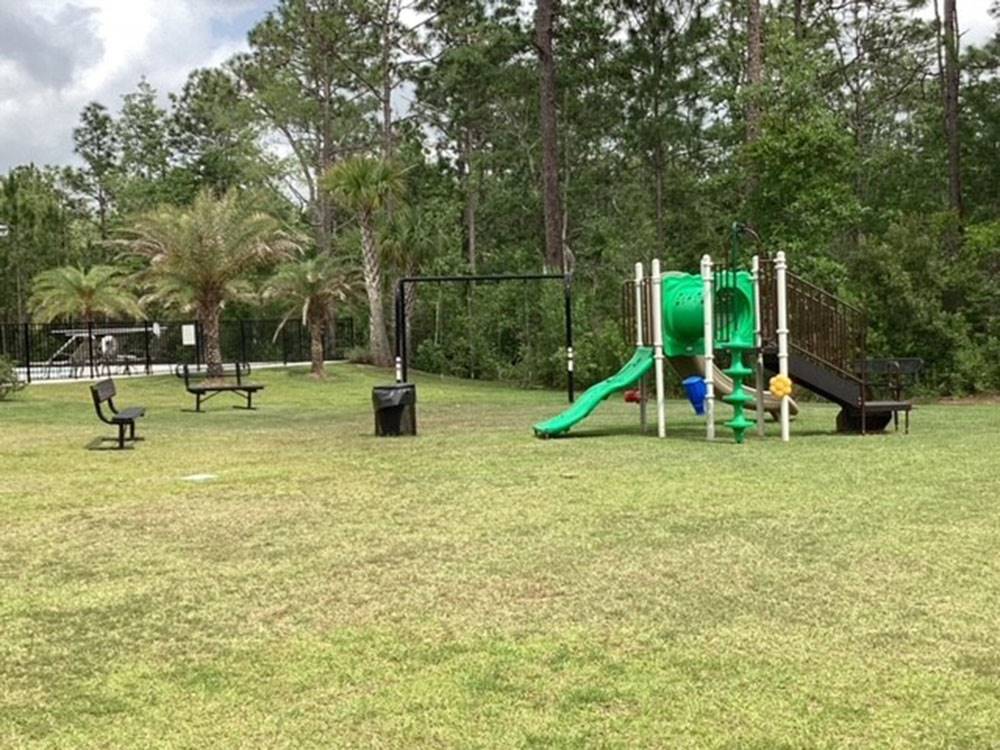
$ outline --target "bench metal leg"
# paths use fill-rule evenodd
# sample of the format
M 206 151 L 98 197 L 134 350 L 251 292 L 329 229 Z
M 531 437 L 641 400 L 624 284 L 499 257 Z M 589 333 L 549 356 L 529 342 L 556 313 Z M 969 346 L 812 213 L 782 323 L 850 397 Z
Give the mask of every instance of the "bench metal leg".
M 119 428 L 118 441 L 118 449 L 124 449 L 125 437 L 125 423 L 119 423 L 118 428 Z
M 232 408 L 239 409 L 252 410 L 256 410 L 252 403 L 253 391 L 233 391 L 240 395 L 245 401 L 245 406 L 241 407 L 234 404 Z
M 200 393 L 196 393 L 196 412 L 201 412 L 201 395 Z

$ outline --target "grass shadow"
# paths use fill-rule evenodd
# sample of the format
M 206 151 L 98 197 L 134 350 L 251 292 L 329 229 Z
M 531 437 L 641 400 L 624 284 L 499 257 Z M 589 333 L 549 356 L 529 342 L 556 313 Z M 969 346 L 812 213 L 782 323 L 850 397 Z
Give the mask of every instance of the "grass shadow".
M 134 443 L 143 438 L 137 438 L 134 440 L 127 440 L 123 448 L 118 447 L 118 437 L 96 437 L 85 445 L 85 449 L 89 451 L 108 451 L 131 450 L 135 448 Z
M 573 431 L 545 439 L 558 440 L 598 438 L 605 437 L 627 436 L 657 439 L 655 423 L 645 433 L 635 426 L 624 426 L 592 428 Z M 706 443 L 704 426 L 694 425 L 672 426 L 668 424 L 664 439 L 690 441 L 695 439 Z M 821 437 L 854 437 L 856 433 L 841 433 L 831 429 L 814 428 L 794 429 L 794 425 L 791 433 L 792 438 Z M 716 442 L 723 443 L 732 436 L 731 430 L 720 422 L 716 427 Z M 764 439 L 778 438 L 780 436 L 776 425 L 769 425 L 770 428 Z M 748 431 L 747 437 L 759 439 L 755 431 Z M 890 430 L 883 433 L 869 433 L 870 435 L 885 434 L 892 434 Z

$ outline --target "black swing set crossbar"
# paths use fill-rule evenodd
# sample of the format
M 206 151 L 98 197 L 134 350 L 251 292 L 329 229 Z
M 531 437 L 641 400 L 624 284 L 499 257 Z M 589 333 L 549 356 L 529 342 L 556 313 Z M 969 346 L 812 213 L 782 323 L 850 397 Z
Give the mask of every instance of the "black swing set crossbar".
M 453 275 L 431 276 L 409 276 L 401 278 L 397 281 L 395 296 L 395 361 L 397 382 L 406 382 L 408 376 L 407 323 L 405 311 L 405 289 L 407 284 L 414 285 L 421 283 L 498 283 L 512 281 L 558 281 L 563 282 L 567 386 L 568 402 L 573 403 L 575 397 L 573 340 L 572 327 L 572 274 L 498 274 L 496 275 Z

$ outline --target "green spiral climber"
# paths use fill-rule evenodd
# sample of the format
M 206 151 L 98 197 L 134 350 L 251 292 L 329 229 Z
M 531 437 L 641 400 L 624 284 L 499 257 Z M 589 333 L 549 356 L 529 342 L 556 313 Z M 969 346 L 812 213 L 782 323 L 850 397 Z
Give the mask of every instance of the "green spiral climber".
M 733 406 L 733 417 L 724 424 L 733 430 L 736 443 L 742 443 L 748 429 L 754 426 L 755 422 L 745 416 L 744 409 L 747 404 L 753 402 L 753 398 L 747 394 L 743 386 L 745 381 L 753 374 L 753 370 L 746 366 L 744 362 L 744 353 L 751 348 L 735 343 L 728 343 L 720 347 L 731 352 L 732 364 L 727 368 L 723 372 L 733 380 L 733 389 L 732 393 L 723 397 L 723 401 Z
M 724 424 L 732 429 L 737 443 L 742 443 L 747 431 L 755 425 L 754 421 L 746 417 L 745 408 L 754 398 L 745 391 L 744 385 L 755 372 L 745 364 L 745 354 L 754 352 L 754 326 L 753 287 L 749 272 L 728 269 L 715 274 L 715 311 L 716 315 L 715 348 L 730 353 L 730 366 L 722 371 L 733 380 L 732 393 L 722 397 L 723 401 L 733 407 L 733 417 Z
M 754 350 L 754 297 L 751 276 L 745 271 L 739 271 L 741 251 L 741 236 L 748 229 L 740 223 L 734 223 L 731 228 L 731 249 L 728 267 L 715 275 L 716 348 L 730 353 L 730 366 L 722 371 L 733 380 L 732 393 L 721 399 L 733 407 L 733 417 L 724 424 L 732 429 L 737 443 L 743 443 L 747 431 L 756 423 L 745 416 L 745 406 L 754 400 L 744 389 L 745 381 L 755 373 L 745 364 L 744 355 Z

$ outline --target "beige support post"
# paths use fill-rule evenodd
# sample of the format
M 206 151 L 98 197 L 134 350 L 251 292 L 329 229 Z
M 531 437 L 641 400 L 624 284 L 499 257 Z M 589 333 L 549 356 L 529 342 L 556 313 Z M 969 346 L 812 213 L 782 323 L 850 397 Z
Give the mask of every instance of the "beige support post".
M 710 256 L 706 254 L 701 259 L 701 273 L 703 284 L 704 345 L 706 397 L 705 402 L 706 436 L 708 440 L 714 440 L 715 436 L 714 407 L 715 396 L 714 389 L 714 312 L 713 306 L 714 298 L 714 285 L 713 264 Z

